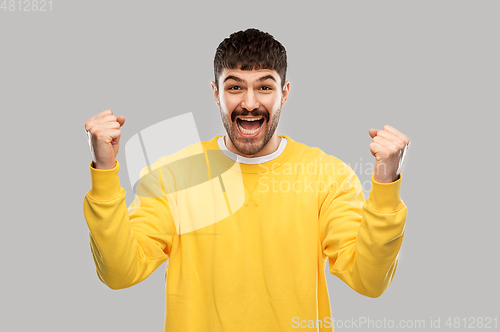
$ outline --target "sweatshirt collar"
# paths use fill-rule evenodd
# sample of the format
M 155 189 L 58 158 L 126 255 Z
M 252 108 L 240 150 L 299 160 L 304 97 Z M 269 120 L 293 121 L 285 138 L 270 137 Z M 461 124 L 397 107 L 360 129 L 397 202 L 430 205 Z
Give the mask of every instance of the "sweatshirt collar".
M 280 152 L 280 148 L 280 146 L 276 152 L 266 156 L 270 156 L 277 152 L 278 152 L 276 156 L 270 160 L 253 164 L 238 162 L 247 159 L 254 159 L 252 158 L 246 158 L 242 160 L 240 158 L 237 162 L 239 165 L 242 173 L 265 173 L 280 166 L 287 161 L 295 147 L 296 142 L 286 135 L 279 135 L 279 137 L 286 139 L 286 143 Z M 206 142 L 206 150 L 217 150 L 221 152 L 215 154 L 216 158 L 220 163 L 229 168 L 236 162 L 234 160 L 225 154 L 231 151 L 221 149 L 218 142 L 219 137 L 224 135 L 218 135 Z M 282 139 L 281 146 L 285 140 Z

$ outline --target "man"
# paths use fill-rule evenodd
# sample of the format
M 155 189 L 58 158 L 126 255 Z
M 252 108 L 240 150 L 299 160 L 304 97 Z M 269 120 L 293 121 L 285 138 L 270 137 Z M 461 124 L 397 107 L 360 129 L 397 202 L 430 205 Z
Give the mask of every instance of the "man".
M 286 53 L 284 47 L 269 34 L 253 29 L 233 33 L 219 45 L 215 55 L 212 88 L 227 133 L 196 145 L 191 145 L 173 156 L 166 156 L 143 170 L 135 199 L 127 210 L 124 190 L 120 185 L 118 174 L 120 166 L 116 159 L 124 118 L 114 116 L 109 109 L 86 121 L 85 128 L 91 133 L 96 162 L 90 164 L 92 186 L 84 201 L 84 212 L 89 227 L 91 248 L 100 280 L 113 290 L 129 287 L 147 278 L 159 265 L 168 260 L 165 331 L 294 331 L 305 328 L 321 331 L 332 331 L 330 302 L 324 271 L 328 257 L 330 271 L 359 293 L 371 297 L 378 297 L 387 289 L 395 273 L 399 250 L 403 240 L 406 208 L 400 198 L 401 177 L 399 171 L 409 139 L 390 125 L 381 130 L 369 129 L 372 140 L 369 147 L 376 160 L 369 199 L 365 203 L 361 186 L 355 172 L 340 160 L 275 132 L 290 89 L 290 82 L 286 80 Z M 202 174 L 207 179 L 189 182 Z

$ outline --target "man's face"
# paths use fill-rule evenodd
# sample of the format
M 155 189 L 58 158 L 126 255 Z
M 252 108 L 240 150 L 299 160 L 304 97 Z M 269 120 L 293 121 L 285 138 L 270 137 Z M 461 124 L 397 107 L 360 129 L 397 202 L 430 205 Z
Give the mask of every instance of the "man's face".
M 214 81 L 212 87 L 216 101 L 220 109 L 223 124 L 233 145 L 242 155 L 249 156 L 257 155 L 266 145 L 272 139 L 279 121 L 281 109 L 285 103 L 288 95 L 289 85 L 288 80 L 282 91 L 280 76 L 275 70 L 263 69 L 253 70 L 228 69 L 224 68 L 219 78 L 219 91 L 217 91 Z

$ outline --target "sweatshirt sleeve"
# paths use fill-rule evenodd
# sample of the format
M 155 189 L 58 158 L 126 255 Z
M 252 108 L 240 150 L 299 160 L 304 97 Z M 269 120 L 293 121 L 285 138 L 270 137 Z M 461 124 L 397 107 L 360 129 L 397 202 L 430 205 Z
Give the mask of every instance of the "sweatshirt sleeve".
M 329 193 L 320 210 L 321 239 L 323 253 L 329 258 L 329 269 L 332 274 L 338 277 L 358 293 L 373 298 L 381 296 L 389 286 L 394 276 L 398 262 L 398 254 L 403 240 L 407 210 L 400 196 L 401 176 L 393 183 L 380 183 L 375 181 L 372 174 L 372 185 L 369 198 L 365 202 L 360 182 L 354 171 L 350 170 L 348 174 L 336 189 Z
M 117 161 L 114 168 L 109 170 L 95 169 L 90 163 L 91 187 L 84 199 L 84 213 L 89 230 L 90 246 L 98 277 L 107 286 L 112 289 L 121 289 L 130 287 L 144 280 L 168 258 L 171 252 L 175 233 L 175 227 L 168 203 L 163 189 L 160 169 L 156 172 L 150 172 L 145 168 L 141 171 L 141 175 L 133 202 L 127 209 L 125 201 L 126 191 L 121 187 L 118 173 L 121 165 Z

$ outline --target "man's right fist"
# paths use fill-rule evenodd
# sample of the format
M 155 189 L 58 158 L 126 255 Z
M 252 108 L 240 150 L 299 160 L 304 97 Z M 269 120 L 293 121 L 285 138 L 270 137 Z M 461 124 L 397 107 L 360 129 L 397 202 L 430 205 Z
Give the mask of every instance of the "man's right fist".
M 94 168 L 101 169 L 111 169 L 115 167 L 116 163 L 116 156 L 119 150 L 119 143 L 121 135 L 120 127 L 125 123 L 125 118 L 122 116 L 115 117 L 111 110 L 106 110 L 87 120 L 85 124 L 85 130 L 91 133 L 92 137 L 91 143 L 93 148 L 95 157 Z

